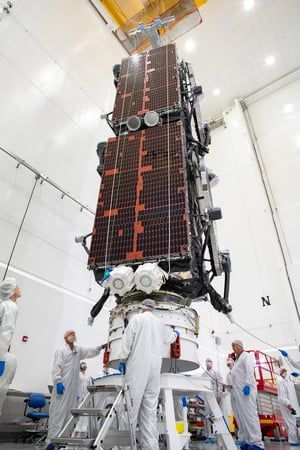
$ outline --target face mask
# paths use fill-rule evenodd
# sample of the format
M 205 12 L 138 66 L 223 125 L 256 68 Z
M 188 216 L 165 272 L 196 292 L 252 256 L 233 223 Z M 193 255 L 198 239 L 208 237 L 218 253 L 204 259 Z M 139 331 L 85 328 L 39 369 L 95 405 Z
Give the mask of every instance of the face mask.
M 87 368 L 87 366 L 86 365 L 82 365 L 81 368 L 81 369 L 86 370 Z
M 286 372 L 282 373 L 281 377 L 282 376 L 284 378 L 286 378 L 287 374 Z
M 76 340 L 76 336 L 75 335 L 71 335 L 67 337 L 67 341 L 71 343 L 74 343 Z
M 231 363 L 227 363 L 227 367 L 230 368 L 232 367 L 232 364 Z

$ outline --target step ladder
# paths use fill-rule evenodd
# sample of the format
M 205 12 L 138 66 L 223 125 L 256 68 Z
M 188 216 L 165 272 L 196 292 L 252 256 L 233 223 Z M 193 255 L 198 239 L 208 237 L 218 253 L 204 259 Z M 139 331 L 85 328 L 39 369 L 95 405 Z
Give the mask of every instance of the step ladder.
M 108 376 L 95 380 L 95 385 L 88 386 L 88 394 L 78 408 L 71 410 L 72 416 L 58 437 L 50 440 L 56 447 L 65 446 L 67 450 L 85 450 L 89 449 L 100 450 L 107 450 L 114 447 L 127 446 L 134 450 L 139 448 L 139 432 L 133 428 L 129 390 L 122 375 Z M 157 424 L 159 433 L 167 444 L 167 450 L 180 450 L 188 448 L 191 435 L 188 430 L 187 418 L 184 422 L 184 429 L 182 433 L 178 433 L 176 429 L 175 410 L 175 404 L 182 396 L 191 397 L 198 395 L 204 400 L 213 428 L 214 438 L 219 449 L 237 450 L 222 413 L 216 401 L 214 394 L 210 388 L 206 386 L 207 379 L 196 376 L 186 376 L 179 374 L 161 374 L 160 384 L 161 386 L 157 419 Z M 80 425 L 86 417 L 87 423 L 85 428 Z
M 136 450 L 136 436 L 133 427 L 129 389 L 128 385 L 88 385 L 88 393 L 78 408 L 71 409 L 71 417 L 57 438 L 51 439 L 51 443 L 57 448 L 64 445 L 66 449 L 87 450 L 85 449 L 104 450 L 116 446 L 129 446 L 132 450 Z M 113 398 L 112 403 L 107 407 L 99 409 L 98 405 L 104 402 L 107 404 Z M 120 430 L 120 414 L 122 419 L 125 430 Z

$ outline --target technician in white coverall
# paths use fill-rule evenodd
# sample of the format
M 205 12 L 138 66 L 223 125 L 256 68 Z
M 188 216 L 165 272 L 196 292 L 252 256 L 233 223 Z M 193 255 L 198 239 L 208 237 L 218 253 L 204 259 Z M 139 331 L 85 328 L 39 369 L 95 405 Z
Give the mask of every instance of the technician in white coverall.
M 155 302 L 150 299 L 143 300 L 142 314 L 138 314 L 133 317 L 126 328 L 121 343 L 120 354 L 119 356 L 121 360 L 126 362 L 126 370 L 125 379 L 129 386 L 132 406 L 133 425 L 135 429 L 138 422 L 139 424 L 141 445 L 143 450 L 159 450 L 157 423 L 156 419 L 158 400 L 160 389 L 160 375 L 162 360 L 162 354 L 163 344 L 167 345 L 175 341 L 179 333 L 174 331 L 162 323 L 152 312 L 155 307 Z
M 288 435 L 288 441 L 290 445 L 298 445 L 298 435 L 296 423 L 296 416 L 292 414 L 293 408 L 291 404 L 289 388 L 289 383 L 287 378 L 287 369 L 281 367 L 280 374 L 277 380 L 278 396 L 278 401 L 282 414 L 282 415 Z
M 88 393 L 87 389 L 88 385 L 92 384 L 92 378 L 87 376 L 86 373 L 87 365 L 85 361 L 82 361 L 80 364 L 79 382 L 78 395 L 78 403 L 80 404 Z
M 51 439 L 57 437 L 62 430 L 70 415 L 71 408 L 76 408 L 78 404 L 79 374 L 80 361 L 87 358 L 97 357 L 106 344 L 93 348 L 84 348 L 75 345 L 76 337 L 75 331 L 69 330 L 64 333 L 65 344 L 62 348 L 56 351 L 54 358 L 54 362 L 52 371 L 53 389 L 50 402 L 49 415 L 48 432 L 46 442 L 48 445 L 46 450 L 52 450 L 56 447 L 50 443 Z
M 16 322 L 18 313 L 18 307 L 16 301 L 21 296 L 21 292 L 14 278 L 8 278 L 0 283 L 0 416 L 1 414 L 3 405 L 6 397 L 7 391 L 14 377 L 17 366 L 17 360 L 14 354 L 12 354 L 9 350 L 16 326 Z
M 237 424 L 246 443 L 241 445 L 241 450 L 248 450 L 249 446 L 254 450 L 259 450 L 264 448 L 258 415 L 256 399 L 257 399 L 257 387 L 254 375 L 254 366 L 252 356 L 243 350 L 243 344 L 240 340 L 234 340 L 232 343 L 232 348 L 236 356 L 235 364 L 231 371 L 232 381 L 232 395 L 233 409 L 237 411 Z
M 209 378 L 211 386 L 212 389 L 215 395 L 217 402 L 219 405 L 222 410 L 222 402 L 223 388 L 224 384 L 223 382 L 223 378 L 219 371 L 213 369 L 213 362 L 210 358 L 206 358 L 206 370 L 200 375 L 203 377 Z
M 234 366 L 234 360 L 231 358 L 227 358 L 226 363 L 226 364 L 229 369 L 229 371 L 226 377 L 226 389 L 230 394 L 230 401 L 234 417 L 237 424 L 237 432 L 236 437 L 237 435 L 237 440 L 234 442 L 238 445 L 244 444 L 246 443 L 242 434 L 242 432 L 238 427 L 239 420 L 238 419 L 238 412 L 236 409 L 236 405 L 234 401 L 233 402 L 232 387 L 232 370 Z
M 206 360 L 206 369 L 201 375 L 201 377 L 208 378 L 210 382 L 210 386 L 214 394 L 218 404 L 225 418 L 227 418 L 227 413 L 225 405 L 223 390 L 224 385 L 222 376 L 219 371 L 213 369 L 213 363 L 212 359 L 208 358 Z M 214 443 L 213 437 L 212 428 L 210 420 L 206 420 L 205 423 L 204 435 L 208 438 L 204 441 L 207 443 Z

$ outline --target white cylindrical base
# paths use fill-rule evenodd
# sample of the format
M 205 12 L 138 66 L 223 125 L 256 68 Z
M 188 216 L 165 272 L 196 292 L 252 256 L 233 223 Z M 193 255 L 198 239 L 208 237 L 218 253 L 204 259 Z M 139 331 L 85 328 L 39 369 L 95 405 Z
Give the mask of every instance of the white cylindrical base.
M 142 307 L 141 302 L 146 298 L 152 298 L 156 304 L 156 308 L 152 313 L 157 317 L 166 325 L 172 327 L 180 332 L 180 341 L 181 353 L 180 357 L 175 359 L 170 357 L 170 345 L 163 345 L 163 352 L 162 373 L 178 373 L 193 370 L 199 367 L 197 351 L 198 347 L 196 336 L 198 333 L 198 316 L 195 310 L 180 303 L 181 297 L 171 294 L 159 292 L 148 295 L 144 293 L 136 293 L 127 296 L 124 303 L 124 297 L 121 304 L 114 308 L 111 312 L 109 331 L 109 345 L 110 349 L 108 366 L 118 370 L 119 362 L 119 354 L 121 341 L 126 325 L 135 314 L 140 313 Z

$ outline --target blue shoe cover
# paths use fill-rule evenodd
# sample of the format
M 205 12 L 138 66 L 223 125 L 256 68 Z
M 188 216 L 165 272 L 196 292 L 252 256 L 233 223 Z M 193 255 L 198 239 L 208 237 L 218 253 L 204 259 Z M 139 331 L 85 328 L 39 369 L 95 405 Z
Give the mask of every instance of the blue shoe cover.
M 48 444 L 48 445 L 45 450 L 54 450 L 55 448 L 53 444 L 52 443 Z
M 2 361 L 1 359 L 0 364 L 0 376 L 2 376 L 4 372 L 5 368 L 5 361 Z
M 249 444 L 245 443 L 241 444 L 243 445 L 240 445 L 241 450 L 248 450 L 249 448 Z
M 207 438 L 204 442 L 208 444 L 212 444 L 216 442 L 212 439 L 210 438 Z
M 237 440 L 234 441 L 236 445 L 244 445 L 247 443 L 245 441 L 241 441 L 237 439 Z

